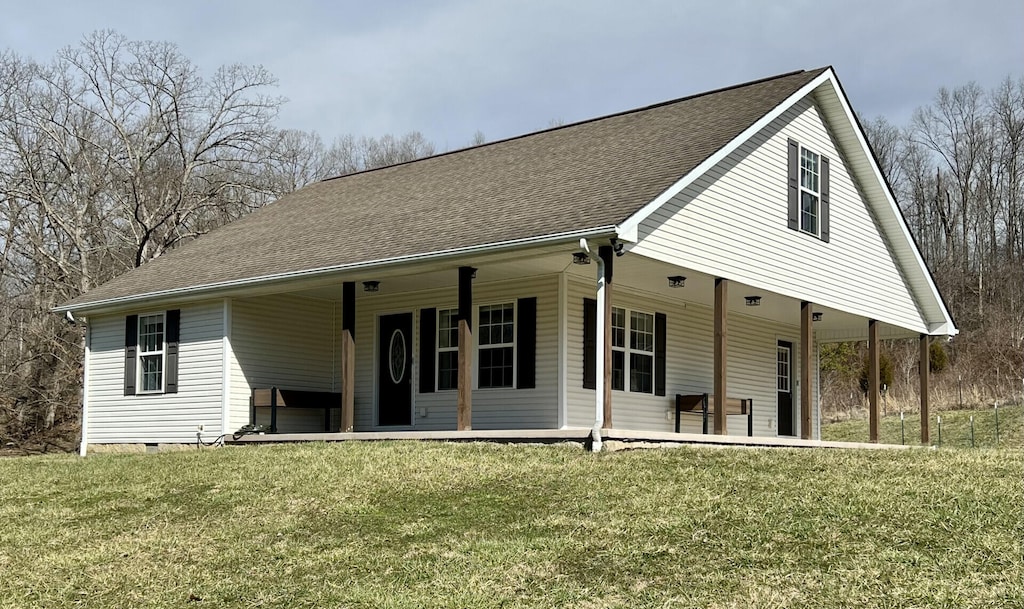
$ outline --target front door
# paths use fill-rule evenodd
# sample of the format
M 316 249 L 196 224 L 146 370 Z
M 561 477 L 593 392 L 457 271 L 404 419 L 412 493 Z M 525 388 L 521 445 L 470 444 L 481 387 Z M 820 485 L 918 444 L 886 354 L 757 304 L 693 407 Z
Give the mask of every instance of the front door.
M 379 322 L 378 345 L 378 426 L 410 426 L 412 421 L 412 385 L 411 381 L 412 365 L 412 312 L 380 316 Z
M 777 410 L 778 436 L 795 436 L 793 426 L 792 371 L 792 343 L 784 341 L 778 341 L 777 352 Z

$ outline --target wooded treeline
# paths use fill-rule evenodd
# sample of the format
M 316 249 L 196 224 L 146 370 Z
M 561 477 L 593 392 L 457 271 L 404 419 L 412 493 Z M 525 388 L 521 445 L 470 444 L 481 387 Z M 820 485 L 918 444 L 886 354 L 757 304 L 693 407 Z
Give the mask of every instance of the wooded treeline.
M 970 387 L 973 400 L 1004 399 L 1021 394 L 1024 377 L 1024 77 L 1008 78 L 989 92 L 973 82 L 951 89 L 941 88 L 930 104 L 918 108 L 908 125 L 896 126 L 881 118 L 864 122 L 865 131 L 928 266 L 962 334 L 943 346 L 950 359 L 947 375 Z M 916 392 L 917 345 L 894 343 L 887 345 L 896 372 L 892 383 L 907 394 Z
M 83 329 L 50 312 L 51 307 L 312 181 L 434 154 L 434 146 L 419 133 L 375 138 L 340 137 L 327 146 L 316 133 L 280 129 L 275 122 L 284 99 L 274 94 L 275 79 L 261 67 L 232 65 L 206 75 L 171 43 L 130 41 L 112 31 L 96 32 L 43 64 L 7 51 L 0 54 L 0 438 L 22 438 L 64 423 L 72 434 L 79 415 Z M 1013 387 L 1024 372 L 1024 80 L 1018 77 L 988 92 L 973 83 L 940 92 L 905 126 L 892 125 L 881 118 L 864 122 L 865 129 L 935 278 L 963 333 L 948 346 L 953 370 L 972 379 Z M 857 349 L 836 352 L 854 363 L 828 370 L 825 379 L 843 392 L 857 385 Z M 889 350 L 896 372 L 910 385 L 916 363 L 916 347 L 893 343 Z M 479 131 L 469 144 L 484 141 Z
M 341 137 L 326 146 L 316 133 L 279 129 L 275 122 L 284 99 L 272 93 L 277 81 L 262 67 L 231 65 L 205 75 L 171 43 L 130 41 L 115 32 L 101 31 L 86 37 L 80 45 L 63 49 L 50 61 L 42 64 L 7 51 L 0 54 L 0 438 L 17 438 L 78 418 L 83 329 L 48 311 L 54 306 L 312 181 L 434 154 L 433 146 L 420 133 L 374 138 Z

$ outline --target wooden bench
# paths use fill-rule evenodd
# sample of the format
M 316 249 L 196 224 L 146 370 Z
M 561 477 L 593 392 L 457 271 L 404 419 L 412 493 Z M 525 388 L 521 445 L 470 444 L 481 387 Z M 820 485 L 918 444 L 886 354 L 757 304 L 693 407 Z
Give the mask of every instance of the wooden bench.
M 709 415 L 714 414 L 714 406 L 713 397 L 709 397 L 708 393 L 687 395 L 677 394 L 675 402 L 675 433 L 681 433 L 681 418 L 683 414 L 702 415 L 702 433 L 708 434 Z M 736 398 L 726 398 L 726 415 L 747 415 L 747 436 L 753 436 L 752 399 Z
M 253 388 L 250 400 L 250 423 L 256 425 L 256 408 L 270 407 L 271 413 L 271 419 L 270 428 L 272 433 L 277 431 L 277 408 L 308 409 L 324 409 L 324 430 L 330 432 L 330 411 L 336 409 L 340 410 L 342 406 L 340 393 L 272 388 Z

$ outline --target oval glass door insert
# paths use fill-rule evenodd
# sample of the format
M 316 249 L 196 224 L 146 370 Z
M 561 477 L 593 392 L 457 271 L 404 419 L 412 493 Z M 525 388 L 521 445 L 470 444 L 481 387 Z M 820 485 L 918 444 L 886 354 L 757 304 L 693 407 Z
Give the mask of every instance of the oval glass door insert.
M 389 365 L 391 380 L 396 384 L 400 383 L 404 377 L 406 365 L 406 341 L 403 333 L 400 329 L 396 329 L 392 335 L 389 346 Z

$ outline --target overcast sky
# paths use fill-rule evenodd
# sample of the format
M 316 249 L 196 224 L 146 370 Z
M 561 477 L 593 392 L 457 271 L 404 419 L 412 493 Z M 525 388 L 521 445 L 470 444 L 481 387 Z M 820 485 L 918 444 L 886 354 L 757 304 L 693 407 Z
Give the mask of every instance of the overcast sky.
M 833 65 L 857 112 L 868 118 L 880 115 L 903 125 L 916 107 L 929 103 L 940 86 L 955 87 L 974 80 L 988 90 L 1007 76 L 1024 77 L 1024 0 L 717 0 L 706 2 L 679 0 L 528 0 L 520 1 L 462 0 L 412 1 L 218 0 L 162 2 L 112 0 L 45 2 L 0 0 L 0 46 L 37 60 L 49 60 L 60 47 L 77 44 L 87 32 L 112 28 L 130 39 L 172 41 L 207 74 L 229 63 L 262 64 L 280 79 L 279 94 L 288 98 L 278 125 L 319 132 L 327 141 L 340 134 L 377 136 L 419 130 L 442 149 L 463 147 L 478 129 L 491 141 L 547 127 L 553 120 L 571 122 L 660 102 L 699 92 L 790 71 Z

